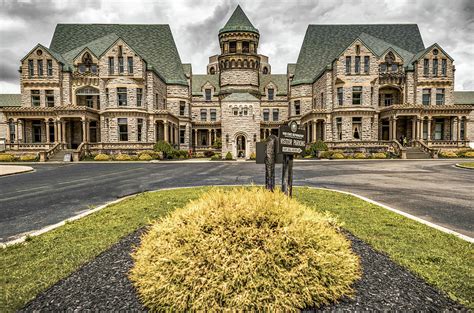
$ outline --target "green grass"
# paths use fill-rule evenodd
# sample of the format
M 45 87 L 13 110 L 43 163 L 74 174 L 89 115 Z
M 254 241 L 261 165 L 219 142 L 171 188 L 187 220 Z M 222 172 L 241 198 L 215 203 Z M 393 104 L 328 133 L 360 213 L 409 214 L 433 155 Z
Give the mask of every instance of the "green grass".
M 131 232 L 149 223 L 175 208 L 184 206 L 190 199 L 194 199 L 209 189 L 208 187 L 162 191 L 142 194 L 111 206 L 84 218 L 70 223 L 38 237 L 31 237 L 26 243 L 9 247 L 0 251 L 0 312 L 13 311 L 20 308 L 42 291 L 68 275 Z M 377 250 L 385 252 L 394 261 L 406 267 L 466 306 L 474 309 L 474 279 L 472 270 L 474 266 L 474 252 L 473 245 L 454 236 L 446 234 L 349 195 L 328 191 L 306 188 L 295 188 L 296 199 L 319 211 L 328 211 L 337 216 L 347 230 L 373 246 Z
M 474 169 L 474 162 L 464 162 L 456 164 L 457 166 L 465 168 Z

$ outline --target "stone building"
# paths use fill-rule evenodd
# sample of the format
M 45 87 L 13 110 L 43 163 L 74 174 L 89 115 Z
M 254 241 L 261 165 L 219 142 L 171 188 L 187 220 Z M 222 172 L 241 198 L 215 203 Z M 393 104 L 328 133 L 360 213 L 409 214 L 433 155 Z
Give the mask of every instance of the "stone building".
M 306 130 L 308 144 L 323 139 L 330 148 L 361 151 L 382 150 L 400 146 L 401 138 L 406 137 L 410 145 L 429 152 L 438 148 L 466 148 L 474 137 L 473 112 L 474 92 L 454 92 L 454 60 L 437 43 L 425 48 L 417 24 L 350 25 L 309 25 L 296 64 L 288 64 L 286 74 L 272 74 L 269 58 L 259 52 L 260 34 L 239 6 L 218 34 L 220 53 L 210 57 L 206 75 L 193 74 L 191 65 L 182 63 L 170 29 L 168 25 L 84 24 L 58 24 L 49 47 L 38 44 L 20 62 L 21 95 L 0 95 L 0 141 L 5 141 L 5 148 L 18 153 L 41 152 L 48 158 L 61 151 L 73 151 L 77 153 L 131 153 L 151 148 L 159 140 L 168 141 L 179 149 L 196 151 L 217 150 L 224 155 L 230 152 L 234 158 L 248 159 L 255 151 L 256 142 L 263 140 L 271 134 L 278 134 L 278 127 L 294 119 Z

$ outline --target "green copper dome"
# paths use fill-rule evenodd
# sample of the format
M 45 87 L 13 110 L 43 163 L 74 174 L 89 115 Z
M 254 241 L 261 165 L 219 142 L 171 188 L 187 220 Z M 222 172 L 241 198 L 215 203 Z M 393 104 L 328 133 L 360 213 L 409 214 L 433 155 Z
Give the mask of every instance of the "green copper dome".
M 223 28 L 219 30 L 219 34 L 221 34 L 227 32 L 244 31 L 249 32 L 253 32 L 257 34 L 259 34 L 259 32 L 252 24 L 240 6 L 241 5 L 238 5 L 230 18 Z

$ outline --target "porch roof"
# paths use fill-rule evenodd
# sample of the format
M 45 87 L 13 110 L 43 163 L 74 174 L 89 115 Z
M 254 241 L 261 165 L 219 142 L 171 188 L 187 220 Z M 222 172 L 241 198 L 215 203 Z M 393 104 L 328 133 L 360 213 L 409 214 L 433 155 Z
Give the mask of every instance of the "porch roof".
M 0 108 L 5 107 L 20 107 L 21 105 L 21 94 L 0 94 Z

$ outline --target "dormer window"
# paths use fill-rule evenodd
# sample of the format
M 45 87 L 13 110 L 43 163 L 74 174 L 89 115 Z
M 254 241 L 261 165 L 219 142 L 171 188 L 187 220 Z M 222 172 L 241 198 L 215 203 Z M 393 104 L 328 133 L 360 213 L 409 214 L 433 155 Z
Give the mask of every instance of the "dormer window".
M 269 101 L 273 101 L 274 99 L 274 90 L 273 88 L 269 88 L 268 91 L 268 99 Z
M 78 71 L 81 73 L 91 72 L 95 74 L 96 72 L 97 74 L 97 65 L 95 64 L 93 64 L 93 60 L 92 57 L 89 52 L 85 52 L 83 56 L 82 57 L 81 62 L 83 62 L 78 65 Z
M 212 90 L 210 89 L 205 89 L 205 100 L 207 101 L 211 101 L 212 99 L 212 93 L 211 95 Z

